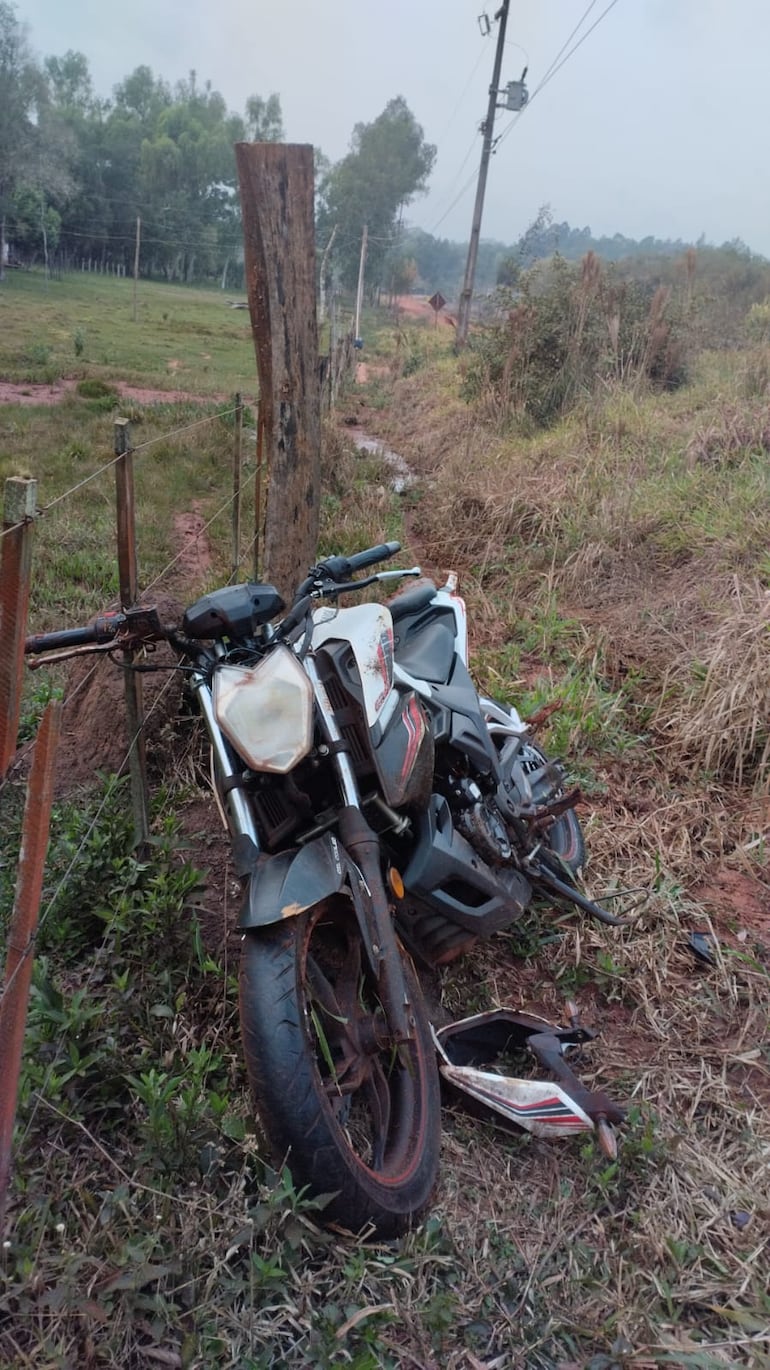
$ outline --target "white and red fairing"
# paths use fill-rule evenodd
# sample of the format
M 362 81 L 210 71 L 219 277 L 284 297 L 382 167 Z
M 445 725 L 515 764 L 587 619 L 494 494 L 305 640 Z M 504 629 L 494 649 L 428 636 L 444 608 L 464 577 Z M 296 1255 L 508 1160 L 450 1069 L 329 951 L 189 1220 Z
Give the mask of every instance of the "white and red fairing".
M 386 801 L 397 806 L 420 796 L 429 777 L 423 774 L 429 759 L 423 754 L 423 745 L 427 740 L 428 726 L 425 714 L 413 690 L 395 685 L 393 663 L 394 634 L 391 611 L 383 605 L 363 604 L 351 608 L 336 610 L 321 609 L 314 614 L 313 648 L 317 649 L 326 643 L 346 642 L 353 653 L 360 682 L 366 722 L 372 736 L 372 754 Z M 432 774 L 432 750 L 429 768 Z
M 313 649 L 317 649 L 328 641 L 344 641 L 349 643 L 355 659 L 362 687 L 364 707 L 367 723 L 370 728 L 378 721 L 393 688 L 393 660 L 394 638 L 392 617 L 387 606 L 367 603 L 347 608 L 322 608 L 314 612 Z

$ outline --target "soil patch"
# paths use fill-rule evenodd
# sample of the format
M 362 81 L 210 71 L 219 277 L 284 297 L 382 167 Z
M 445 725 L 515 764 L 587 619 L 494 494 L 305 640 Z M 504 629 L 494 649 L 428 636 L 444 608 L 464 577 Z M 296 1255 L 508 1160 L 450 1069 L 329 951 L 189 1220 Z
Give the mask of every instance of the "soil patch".
M 76 378 L 64 378 L 52 383 L 17 383 L 0 380 L 0 404 L 16 404 L 24 406 L 50 406 L 60 403 L 68 394 L 75 393 L 78 382 Z M 200 395 L 180 390 L 130 386 L 121 382 L 109 382 L 121 397 L 142 405 L 186 403 L 222 403 L 230 400 L 231 396 L 220 393 L 208 395 Z M 244 397 L 247 403 L 253 402 L 248 397 Z
M 230 839 L 221 822 L 213 797 L 193 799 L 181 809 L 178 815 L 182 834 L 188 848 L 188 859 L 202 874 L 201 885 L 190 907 L 198 918 L 203 946 L 212 957 L 223 958 L 225 967 L 238 965 L 240 938 L 236 925 L 242 898 L 241 884 L 234 874 Z
M 398 312 L 412 318 L 428 319 L 434 322 L 436 315 L 427 298 L 413 295 L 402 295 L 397 298 L 397 306 Z M 456 327 L 456 316 L 445 308 L 438 313 L 438 325 Z
M 93 782 L 97 772 L 125 774 L 128 762 L 128 743 L 125 724 L 125 697 L 123 671 L 105 655 L 77 657 L 72 665 L 67 686 L 58 754 L 56 788 L 59 795 Z M 142 676 L 145 719 L 145 741 L 150 779 L 163 777 L 175 754 L 174 729 L 182 698 L 182 677 L 175 669 L 176 655 L 166 644 L 158 644 L 148 661 L 162 669 Z M 159 594 L 152 597 L 163 619 L 172 621 L 181 618 L 182 604 L 167 594 Z
M 749 953 L 757 943 L 764 948 L 765 955 L 770 958 L 770 886 L 752 874 L 722 865 L 711 873 L 707 881 L 693 891 L 693 897 L 712 913 L 721 939 L 734 948 L 742 948 Z
M 192 511 L 175 514 L 173 523 L 174 540 L 179 549 L 171 577 L 174 582 L 197 583 L 204 579 L 212 567 L 212 555 L 206 528 L 206 523 L 197 501 L 193 501 Z

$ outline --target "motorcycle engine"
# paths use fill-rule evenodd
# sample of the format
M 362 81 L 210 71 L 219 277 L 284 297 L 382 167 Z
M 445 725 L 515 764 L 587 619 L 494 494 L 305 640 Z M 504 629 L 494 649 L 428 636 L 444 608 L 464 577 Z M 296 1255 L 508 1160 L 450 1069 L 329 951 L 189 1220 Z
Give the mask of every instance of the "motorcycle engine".
M 494 805 L 485 801 L 475 783 L 466 781 L 461 783 L 464 806 L 456 816 L 456 825 L 483 859 L 497 865 L 511 861 L 512 849 L 502 818 Z

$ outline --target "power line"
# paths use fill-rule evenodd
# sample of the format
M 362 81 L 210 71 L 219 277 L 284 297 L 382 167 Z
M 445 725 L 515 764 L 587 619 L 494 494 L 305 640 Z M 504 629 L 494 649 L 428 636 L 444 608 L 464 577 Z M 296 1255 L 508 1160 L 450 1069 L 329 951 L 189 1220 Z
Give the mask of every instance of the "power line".
M 516 114 L 514 118 L 507 127 L 496 139 L 494 144 L 495 150 L 509 134 L 525 112 L 530 108 L 535 99 L 581 46 L 618 2 L 618 0 L 610 0 L 610 2 L 589 28 L 559 62 L 558 60 L 567 44 L 565 43 L 547 70 L 546 74 L 530 97 L 526 106 Z M 597 1 L 592 0 L 570 38 L 578 31 Z
M 441 133 L 437 141 L 440 144 L 444 139 L 470 87 L 472 81 L 485 54 L 483 47 L 456 102 L 448 120 L 447 120 Z
M 494 139 L 493 146 L 494 151 L 508 135 L 526 111 L 548 83 L 566 63 L 614 6 L 618 0 L 612 0 L 574 46 L 563 56 L 568 45 L 579 31 L 598 0 L 591 0 L 591 2 L 549 65 L 544 76 L 529 98 L 527 105 L 517 113 L 503 132 Z M 477 174 L 475 169 L 447 208 L 429 231 L 432 235 L 464 196 L 475 180 Z
M 549 76 L 567 47 L 578 32 L 598 0 L 590 0 L 588 7 L 565 41 L 546 71 L 540 83 L 540 88 Z
M 447 189 L 444 193 L 446 195 L 450 193 L 459 179 L 469 159 L 477 145 L 477 133 L 475 132 L 470 145 L 465 155 Z M 456 197 L 448 208 L 437 222 L 435 226 L 437 227 L 443 220 L 457 201 Z M 462 195 L 468 183 L 468 182 L 458 194 Z M 476 174 L 474 169 L 473 178 Z

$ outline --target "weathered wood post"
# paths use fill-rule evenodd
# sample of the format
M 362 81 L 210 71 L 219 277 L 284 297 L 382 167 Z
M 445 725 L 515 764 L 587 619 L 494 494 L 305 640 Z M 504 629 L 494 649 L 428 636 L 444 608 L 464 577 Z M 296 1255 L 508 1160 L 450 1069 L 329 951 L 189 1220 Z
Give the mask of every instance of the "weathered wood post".
M 118 557 L 121 606 L 128 609 L 136 603 L 138 592 L 133 461 L 131 450 L 129 420 L 120 418 L 114 422 L 114 449 L 115 453 Z M 140 850 L 145 847 L 149 834 L 149 794 L 145 745 L 142 676 L 130 669 L 133 659 L 131 650 L 124 652 L 124 670 L 129 769 L 134 823 L 134 845 Z
M 243 215 L 246 276 L 260 387 L 259 433 L 268 481 L 262 574 L 288 598 L 315 558 L 320 507 L 320 396 L 316 302 L 313 146 L 264 143 L 238 143 L 235 147 Z
M 235 413 L 234 418 L 232 533 L 232 579 L 237 577 L 240 561 L 241 525 L 241 493 L 242 457 L 243 402 L 241 392 L 236 392 L 234 402 Z
M 0 779 L 4 776 L 16 751 L 23 685 L 24 651 L 30 589 L 33 525 L 37 502 L 37 481 L 29 477 L 6 479 L 4 491 L 3 534 L 0 546 Z
M 37 926 L 49 832 L 54 776 L 62 707 L 60 701 L 52 701 L 46 708 L 35 743 L 23 819 L 22 838 L 14 903 L 8 934 L 4 986 L 0 1006 L 0 1151 L 0 1238 L 3 1234 L 8 1183 L 10 1175 L 12 1141 L 33 959 L 34 938 Z

